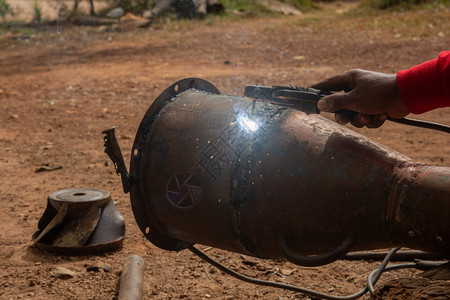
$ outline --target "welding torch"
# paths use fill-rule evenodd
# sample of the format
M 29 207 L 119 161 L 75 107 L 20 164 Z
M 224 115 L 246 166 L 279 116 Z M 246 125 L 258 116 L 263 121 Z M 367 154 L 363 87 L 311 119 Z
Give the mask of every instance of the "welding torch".
M 267 86 L 251 85 L 246 85 L 244 91 L 244 96 L 252 100 L 266 102 L 278 106 L 300 110 L 308 114 L 318 114 L 321 112 L 317 107 L 317 103 L 320 99 L 334 93 L 313 88 L 297 87 L 291 85 L 289 86 L 281 86 L 275 85 L 271 87 Z M 408 118 L 393 118 L 388 115 L 387 120 L 406 125 L 431 129 L 448 133 L 450 133 L 450 126 L 434 122 L 427 121 Z M 348 110 L 339 110 L 333 113 L 342 114 L 352 119 L 358 114 L 356 111 Z

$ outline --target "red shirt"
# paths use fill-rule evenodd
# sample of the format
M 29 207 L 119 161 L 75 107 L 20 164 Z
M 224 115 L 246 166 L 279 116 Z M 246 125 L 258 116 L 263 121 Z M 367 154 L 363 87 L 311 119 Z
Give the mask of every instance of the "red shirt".
M 450 107 L 450 51 L 444 51 L 439 54 L 438 58 L 428 61 L 407 70 L 402 70 L 397 73 L 397 84 L 403 103 L 411 113 L 418 114 L 426 112 L 436 108 L 446 107 Z

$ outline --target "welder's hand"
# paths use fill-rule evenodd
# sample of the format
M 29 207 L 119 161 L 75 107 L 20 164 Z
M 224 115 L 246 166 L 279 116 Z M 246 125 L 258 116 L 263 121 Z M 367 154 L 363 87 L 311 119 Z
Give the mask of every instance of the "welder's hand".
M 330 112 L 347 109 L 358 113 L 352 118 L 346 115 L 337 113 L 335 116 L 336 121 L 341 124 L 345 124 L 349 122 L 356 127 L 364 127 L 375 128 L 381 126 L 388 116 L 395 118 L 402 118 L 410 113 L 403 104 L 397 88 L 396 75 L 355 69 L 342 74 L 337 75 L 315 84 L 310 87 L 326 91 L 344 91 L 344 93 L 338 93 L 322 98 L 317 104 L 319 111 Z

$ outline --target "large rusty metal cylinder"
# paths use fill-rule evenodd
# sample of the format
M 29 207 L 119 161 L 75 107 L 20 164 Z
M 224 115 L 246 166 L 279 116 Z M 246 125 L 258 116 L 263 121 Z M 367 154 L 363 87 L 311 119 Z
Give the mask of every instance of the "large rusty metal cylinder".
M 425 165 L 413 161 L 407 157 L 318 115 L 309 115 L 297 110 L 279 107 L 241 97 L 222 95 L 208 82 L 198 79 L 185 79 L 169 87 L 154 102 L 143 119 L 134 142 L 129 175 L 113 157 L 122 176 L 125 190 L 130 190 L 132 207 L 137 223 L 146 237 L 157 246 L 169 250 L 180 250 L 198 243 L 264 258 L 286 258 L 295 263 L 307 265 L 326 263 L 338 258 L 349 251 L 364 250 L 401 246 L 450 256 L 450 231 L 448 219 L 450 208 L 450 168 Z M 111 147 L 111 132 L 105 138 L 107 149 Z

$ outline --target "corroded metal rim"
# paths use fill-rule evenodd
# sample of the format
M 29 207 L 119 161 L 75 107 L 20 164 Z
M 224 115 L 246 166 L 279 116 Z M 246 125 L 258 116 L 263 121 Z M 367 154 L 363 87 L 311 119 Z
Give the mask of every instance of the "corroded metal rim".
M 155 245 L 163 249 L 178 251 L 191 246 L 192 244 L 165 236 L 153 213 L 145 203 L 146 199 L 142 193 L 139 184 L 139 175 L 144 152 L 147 148 L 147 135 L 151 132 L 153 124 L 161 110 L 165 105 L 175 100 L 178 95 L 186 90 L 193 89 L 213 94 L 220 94 L 219 90 L 210 83 L 204 80 L 196 78 L 188 78 L 175 82 L 159 95 L 150 107 L 142 120 L 136 135 L 132 149 L 130 167 L 130 173 L 134 183 L 131 188 L 130 192 L 130 196 L 132 208 L 136 221 L 143 234 Z

